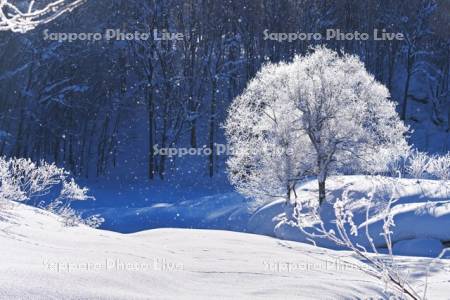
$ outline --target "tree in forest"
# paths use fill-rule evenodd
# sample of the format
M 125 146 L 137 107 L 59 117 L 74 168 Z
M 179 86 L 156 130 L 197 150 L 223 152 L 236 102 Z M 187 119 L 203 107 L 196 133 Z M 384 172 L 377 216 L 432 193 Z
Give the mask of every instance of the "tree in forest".
M 62 0 L 53 1 L 39 8 L 35 0 L 27 1 L 22 1 L 0 0 L 0 31 L 9 31 L 25 33 L 26 32 L 32 30 L 41 24 L 49 23 L 65 13 L 71 11 L 85 2 L 87 0 L 74 0 L 70 1 Z
M 136 168 L 130 161 L 147 168 L 149 178 L 192 175 L 193 168 L 184 166 L 181 159 L 170 159 L 153 151 L 154 147 L 205 147 L 211 150 L 200 167 L 194 169 L 203 175 L 216 176 L 222 171 L 224 157 L 212 151 L 216 145 L 224 142 L 221 127 L 230 103 L 244 88 L 264 62 L 291 61 L 296 54 L 304 54 L 309 46 L 324 43 L 328 47 L 359 55 L 369 72 L 386 85 L 399 103 L 398 113 L 416 129 L 415 137 L 431 122 L 430 130 L 444 131 L 449 128 L 450 110 L 449 74 L 450 68 L 448 17 L 448 0 L 377 3 L 373 1 L 285 1 L 247 0 L 218 2 L 186 0 L 148 1 L 133 0 L 123 1 L 113 0 L 88 3 L 44 26 L 52 32 L 84 32 L 101 31 L 105 28 L 119 28 L 124 32 L 151 32 L 155 29 L 184 34 L 183 39 L 171 41 L 156 40 L 108 41 L 62 43 L 42 37 L 40 30 L 32 30 L 26 34 L 16 34 L 8 29 L 0 33 L 0 155 L 24 157 L 37 161 L 43 159 L 63 166 L 78 176 L 109 176 L 114 168 L 128 167 L 133 173 Z M 296 32 L 299 27 L 305 32 L 318 32 L 324 34 L 327 28 L 339 28 L 343 32 L 370 32 L 375 28 L 404 33 L 405 39 L 382 42 L 371 40 L 296 41 L 283 43 L 265 39 L 263 32 Z M 7 0 L 25 12 L 32 0 Z M 33 4 L 33 11 L 57 0 L 41 0 Z M 421 150 L 434 152 L 433 143 L 426 142 Z M 128 151 L 128 147 L 136 147 L 147 153 Z M 443 142 L 442 151 L 447 152 L 449 142 Z M 3 12 L 11 16 L 3 0 Z M 146 131 L 142 128 L 144 118 L 148 124 Z M 84 9 L 89 3 L 94 9 Z M 67 4 L 76 0 L 63 0 Z M 429 105 L 416 105 L 426 101 Z
M 317 177 L 319 189 L 319 204 L 326 199 L 326 179 L 331 173 L 346 172 L 378 173 L 386 170 L 391 162 L 408 153 L 409 149 L 405 136 L 407 129 L 397 114 L 387 88 L 378 82 L 367 71 L 357 56 L 345 54 L 341 56 L 337 53 L 324 47 L 316 47 L 313 52 L 303 56 L 296 56 L 292 63 L 270 64 L 265 66 L 251 82 L 243 94 L 234 100 L 225 128 L 231 146 L 236 149 L 228 162 L 231 181 L 241 191 L 258 194 L 262 187 L 275 190 L 280 187 L 279 174 L 284 170 L 289 170 L 289 175 L 283 178 L 284 181 L 298 180 L 298 175 L 312 173 Z M 268 143 L 271 147 L 289 147 L 293 149 L 292 156 L 284 156 L 283 164 L 273 159 L 268 152 L 260 149 L 266 148 Z M 272 172 L 273 176 L 264 175 Z M 253 154 L 256 148 L 257 156 Z M 265 160 L 273 162 L 268 164 Z

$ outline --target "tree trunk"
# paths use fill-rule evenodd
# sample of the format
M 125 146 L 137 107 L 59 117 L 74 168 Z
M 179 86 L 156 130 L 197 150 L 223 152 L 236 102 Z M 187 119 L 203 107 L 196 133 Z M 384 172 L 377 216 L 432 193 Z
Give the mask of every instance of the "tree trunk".
M 322 204 L 326 199 L 326 188 L 325 181 L 320 181 L 318 182 L 319 190 L 319 206 L 323 205 Z
M 154 145 L 155 145 L 154 136 L 154 116 L 153 95 L 153 91 L 149 88 L 148 95 L 148 101 L 147 105 L 148 119 L 149 124 L 148 127 L 149 149 L 148 154 L 148 176 L 150 180 L 154 180 L 155 168 Z
M 405 86 L 404 92 L 403 99 L 401 114 L 401 118 L 404 122 L 406 119 L 407 111 L 408 99 L 408 95 L 410 83 L 411 73 L 412 63 L 411 50 L 412 49 L 408 48 L 407 59 L 407 70 Z
M 396 44 L 391 44 L 389 48 L 389 52 L 388 57 L 389 55 L 388 72 L 388 87 L 389 91 L 392 91 L 393 80 L 395 68 L 396 58 L 397 52 L 397 48 Z
M 167 101 L 164 103 L 163 114 L 163 126 L 161 136 L 161 148 L 163 149 L 167 147 L 167 143 L 168 137 L 167 137 L 169 112 L 168 111 L 168 106 Z M 164 180 L 165 171 L 166 155 L 160 155 L 159 166 L 159 176 L 161 180 Z M 169 97 L 166 97 L 167 100 Z
M 210 152 L 208 161 L 209 177 L 213 177 L 214 175 L 214 145 L 215 129 L 215 125 L 216 103 L 216 79 L 212 77 L 212 95 L 210 111 L 209 130 L 209 146 Z
M 191 121 L 190 142 L 192 148 L 197 148 L 197 128 L 196 121 L 195 119 Z

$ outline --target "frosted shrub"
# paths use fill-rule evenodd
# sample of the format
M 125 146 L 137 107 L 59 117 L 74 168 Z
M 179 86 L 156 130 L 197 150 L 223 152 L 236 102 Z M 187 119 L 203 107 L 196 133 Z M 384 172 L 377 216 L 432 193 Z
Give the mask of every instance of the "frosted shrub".
M 429 167 L 431 159 L 427 154 L 416 150 L 413 150 L 408 158 L 406 170 L 409 175 L 414 178 L 420 179 L 425 177 Z
M 100 215 L 95 215 L 85 218 L 84 218 L 78 213 L 73 209 L 69 207 L 63 207 L 56 213 L 62 218 L 62 222 L 65 226 L 70 227 L 76 226 L 82 224 L 93 228 L 97 228 L 101 226 L 104 222 L 104 218 L 100 217 Z
M 89 217 L 83 219 L 83 224 L 93 228 L 97 228 L 101 226 L 104 223 L 105 219 L 101 217 L 101 216 L 97 214 L 98 215 L 93 215 Z
M 398 158 L 393 160 L 387 164 L 385 172 L 371 172 L 371 171 L 367 169 L 365 173 L 364 170 L 360 170 L 364 173 L 371 175 L 377 175 L 384 174 L 388 176 L 393 177 L 401 178 L 406 171 L 406 173 L 408 172 L 406 169 L 407 154 L 403 154 L 405 155 L 402 155 Z
M 55 186 L 65 181 L 65 179 L 68 173 L 52 164 L 42 162 L 38 165 L 30 160 L 28 159 L 7 159 L 2 157 L 0 160 L 0 201 L 12 201 L 21 202 L 28 201 L 36 197 L 46 196 Z
M 76 226 L 82 224 L 94 228 L 98 228 L 103 224 L 105 220 L 99 215 L 94 215 L 84 218 L 72 208 L 60 201 L 54 201 L 46 206 L 42 206 L 42 208 L 56 214 L 61 217 L 61 220 L 64 225 L 69 227 Z
M 59 197 L 50 203 L 46 208 L 48 210 L 62 217 L 62 220 L 65 226 L 75 226 L 79 224 L 83 224 L 94 228 L 98 228 L 105 220 L 99 216 L 101 215 L 94 215 L 87 218 L 83 218 L 80 214 L 70 207 L 71 201 L 83 201 L 89 199 L 93 199 L 93 197 L 87 195 L 89 189 L 79 187 L 72 178 L 71 181 L 67 181 L 63 182 L 63 186 L 61 191 Z
M 17 158 L 8 158 L 0 157 L 0 201 L 1 207 L 16 202 L 31 202 L 41 197 L 50 195 L 50 193 L 57 192 L 58 196 L 48 204 L 41 202 L 38 206 L 61 216 L 64 224 L 72 226 L 78 224 L 95 224 L 97 228 L 101 223 L 101 218 L 97 216 L 97 222 L 83 220 L 70 206 L 72 201 L 83 201 L 95 198 L 87 195 L 89 189 L 78 186 L 74 180 L 69 177 L 69 173 L 53 164 L 50 164 L 43 161 L 37 164 L 29 159 Z
M 434 156 L 434 157 L 430 159 L 430 161 L 429 165 L 427 169 L 429 173 L 438 179 L 442 180 L 447 181 L 450 179 L 450 153 L 447 154 L 443 156 Z
M 75 226 L 82 223 L 82 219 L 79 214 L 78 214 L 71 208 L 67 206 L 63 206 L 54 211 L 53 212 L 59 215 L 62 219 L 62 223 L 66 226 L 70 227 Z
M 95 199 L 91 196 L 88 196 L 87 194 L 89 190 L 88 188 L 82 188 L 78 186 L 75 182 L 73 178 L 72 177 L 71 181 L 64 181 L 63 183 L 63 187 L 60 194 L 60 198 L 64 199 L 68 199 L 71 201 L 82 201 L 90 199 Z

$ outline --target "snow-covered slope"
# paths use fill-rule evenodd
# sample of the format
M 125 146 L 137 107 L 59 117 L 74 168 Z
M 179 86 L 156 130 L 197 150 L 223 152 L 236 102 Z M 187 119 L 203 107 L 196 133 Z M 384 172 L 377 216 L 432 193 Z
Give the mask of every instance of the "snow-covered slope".
M 276 199 L 271 203 L 256 212 L 249 211 L 248 203 L 244 197 L 235 192 L 216 193 L 212 191 L 207 195 L 193 194 L 189 191 L 182 195 L 178 194 L 170 195 L 153 191 L 145 194 L 146 201 L 142 201 L 140 193 L 126 190 L 116 199 L 114 193 L 104 194 L 102 189 L 94 189 L 92 195 L 99 196 L 100 200 L 88 203 L 91 207 L 79 209 L 86 215 L 101 214 L 106 220 L 101 229 L 128 233 L 157 228 L 185 228 L 227 230 L 242 232 L 248 232 L 271 236 L 288 240 L 305 241 L 298 229 L 287 226 L 276 227 L 277 223 L 272 219 L 284 211 L 283 205 L 284 199 Z M 362 201 L 371 192 L 373 187 L 377 188 L 372 211 L 374 215 L 370 226 L 373 230 L 373 238 L 380 239 L 381 222 L 377 220 L 377 211 L 387 203 L 390 195 L 390 190 L 394 190 L 394 196 L 398 198 L 394 208 L 396 226 L 394 230 L 394 241 L 403 241 L 395 247 L 396 253 L 403 255 L 421 255 L 433 257 L 442 246 L 417 252 L 417 247 L 413 252 L 410 243 L 418 245 L 413 239 L 431 239 L 446 243 L 450 241 L 450 182 L 445 186 L 442 181 L 391 178 L 385 177 L 375 178 L 367 176 L 335 176 L 328 179 L 327 186 L 329 191 L 328 202 L 323 205 L 322 211 L 325 221 L 333 220 L 333 204 L 336 199 L 341 197 L 344 190 L 348 190 L 356 222 L 361 225 L 365 220 L 366 202 Z M 311 202 L 317 201 L 317 184 L 315 179 L 298 186 L 297 193 L 298 199 Z M 108 198 L 110 203 L 120 203 L 113 207 L 106 206 Z M 334 247 L 321 240 L 323 247 Z M 136 186 L 135 191 L 140 190 Z
M 344 251 L 337 252 L 294 242 L 281 241 L 273 238 L 234 232 L 203 230 L 169 229 L 152 230 L 128 235 L 92 229 L 83 226 L 70 228 L 63 227 L 56 216 L 27 206 L 19 205 L 12 209 L 0 212 L 0 299 L 220 299 L 360 299 L 364 297 L 381 297 L 383 287 L 374 279 L 345 262 L 357 262 Z M 429 285 L 432 299 L 445 299 L 450 291 L 449 263 L 443 260 L 433 270 Z M 405 265 L 416 275 L 424 272 L 425 259 L 404 258 Z
M 102 225 L 102 229 L 125 233 L 130 233 L 149 229 L 160 228 L 174 228 L 222 229 L 245 232 L 250 215 L 247 205 L 244 197 L 234 192 L 228 192 L 229 193 L 213 194 L 208 196 L 194 197 L 190 200 L 154 202 L 145 206 L 140 205 L 137 207 L 103 207 L 87 210 L 83 210 L 86 215 L 101 214 L 107 221 Z
M 329 229 L 334 228 L 333 220 L 335 219 L 333 205 L 336 199 L 341 199 L 345 190 L 347 194 L 347 207 L 353 212 L 355 224 L 361 224 L 359 229 L 360 233 L 355 239 L 360 245 L 369 246 L 367 239 L 364 233 L 368 201 L 364 199 L 372 192 L 375 192 L 371 206 L 368 224 L 370 233 L 377 247 L 383 247 L 385 243 L 382 234 L 384 210 L 391 197 L 397 199 L 392 208 L 395 224 L 393 231 L 394 253 L 402 255 L 419 255 L 436 257 L 440 252 L 450 241 L 450 184 L 435 180 L 424 180 L 361 176 L 337 176 L 329 179 L 328 184 L 329 193 L 326 201 L 321 208 L 321 216 Z M 249 232 L 267 235 L 289 240 L 308 242 L 308 240 L 298 229 L 285 224 L 278 226 L 274 217 L 284 212 L 284 199 L 279 199 L 258 210 L 251 218 L 248 225 Z M 299 200 L 309 203 L 317 202 L 317 185 L 316 181 L 310 181 L 298 188 L 297 193 Z M 325 240 L 317 240 L 319 245 L 333 248 L 335 245 Z M 424 244 L 423 239 L 430 242 Z
M 434 257 L 446 246 L 450 245 L 450 181 L 446 183 L 436 180 L 403 179 L 387 177 L 353 176 L 335 176 L 329 178 L 327 182 L 328 193 L 327 202 L 322 205 L 321 212 L 323 218 L 332 229 L 334 225 L 330 222 L 334 220 L 333 204 L 337 198 L 341 198 L 344 191 L 348 192 L 349 204 L 357 224 L 364 224 L 367 201 L 363 200 L 376 188 L 372 205 L 369 226 L 371 234 L 378 246 L 383 247 L 384 241 L 380 235 L 382 224 L 380 216 L 391 195 L 398 200 L 392 209 L 396 225 L 393 229 L 394 253 L 402 255 L 418 255 Z M 149 196 L 148 202 L 137 201 L 139 194 L 128 191 L 120 196 L 123 204 L 127 198 L 133 206 L 119 205 L 115 207 L 105 207 L 106 197 L 116 200 L 113 194 L 109 194 L 99 201 L 99 207 L 81 210 L 87 215 L 100 213 L 106 220 L 103 229 L 127 233 L 156 228 L 185 228 L 227 230 L 242 232 L 249 232 L 288 240 L 308 242 L 297 228 L 293 228 L 287 225 L 278 226 L 274 218 L 284 211 L 284 199 L 277 199 L 255 212 L 250 212 L 245 198 L 234 191 L 207 195 L 193 195 L 187 192 L 183 198 L 179 195 Z M 312 203 L 317 202 L 317 184 L 314 179 L 298 186 L 297 193 L 299 200 Z M 318 244 L 324 247 L 335 248 L 334 244 L 319 239 Z M 358 242 L 367 246 L 366 234 L 360 234 Z

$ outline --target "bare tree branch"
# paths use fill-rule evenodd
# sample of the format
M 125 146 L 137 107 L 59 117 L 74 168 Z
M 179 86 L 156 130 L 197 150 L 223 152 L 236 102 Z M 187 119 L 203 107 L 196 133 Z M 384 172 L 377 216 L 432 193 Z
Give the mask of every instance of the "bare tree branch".
M 28 1 L 28 5 L 21 7 L 20 6 L 11 2 L 11 0 L 0 0 L 0 31 L 8 31 L 24 33 L 34 29 L 39 25 L 48 23 L 54 20 L 66 12 L 70 12 L 87 1 L 88 0 L 74 0 L 70 1 L 64 0 L 60 0 L 54 1 L 40 8 L 35 8 L 36 1 L 34 0 Z

